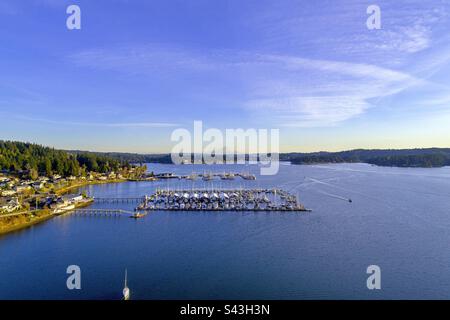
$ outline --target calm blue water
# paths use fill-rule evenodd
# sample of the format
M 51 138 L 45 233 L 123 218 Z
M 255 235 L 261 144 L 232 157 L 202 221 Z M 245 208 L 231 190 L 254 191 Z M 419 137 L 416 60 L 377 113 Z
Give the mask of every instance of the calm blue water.
M 121 297 L 124 269 L 128 268 L 129 284 L 133 299 L 407 299 L 450 298 L 450 168 L 428 169 L 381 168 L 363 164 L 300 166 L 282 165 L 277 176 L 259 176 L 258 166 L 231 165 L 215 166 L 180 166 L 151 164 L 149 169 L 158 172 L 172 171 L 177 173 L 243 171 L 257 174 L 257 181 L 213 182 L 215 186 L 280 187 L 299 195 L 306 207 L 314 210 L 308 214 L 282 213 L 204 213 L 156 212 L 142 219 L 73 216 L 62 216 L 25 230 L 0 237 L 0 299 L 117 299 Z M 90 186 L 87 192 L 98 197 L 129 197 L 149 194 L 157 187 L 181 187 L 182 181 L 160 181 Z M 380 265 L 382 273 L 382 290 L 370 292 L 366 287 L 366 267 L 373 264 Z M 82 272 L 82 290 L 66 290 L 66 267 L 72 264 L 80 265 Z M 135 205 L 94 204 L 98 207 L 118 207 L 131 210 Z M 203 187 L 205 182 L 197 181 L 194 186 Z M 341 198 L 352 198 L 352 204 Z M 184 186 L 191 186 L 193 182 L 185 182 Z

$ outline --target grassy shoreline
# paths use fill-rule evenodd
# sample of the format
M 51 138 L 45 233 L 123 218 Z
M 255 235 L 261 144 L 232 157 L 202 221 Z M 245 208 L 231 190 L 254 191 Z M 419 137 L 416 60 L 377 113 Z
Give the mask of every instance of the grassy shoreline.
M 75 209 L 69 210 L 65 212 L 56 214 L 48 209 L 42 209 L 32 212 L 36 213 L 34 215 L 30 215 L 30 211 L 24 212 L 24 213 L 14 217 L 0 218 L 0 236 L 15 231 L 17 231 L 28 228 L 35 225 L 46 221 L 54 217 L 69 213 L 76 209 L 88 206 L 92 204 L 94 200 L 93 199 L 90 201 L 86 201 L 79 203 L 75 204 Z M 7 219 L 9 220 L 5 223 L 3 219 Z
M 66 186 L 57 190 L 55 190 L 55 194 L 57 195 L 61 195 L 65 194 L 71 190 L 74 189 L 84 187 L 90 185 L 109 184 L 126 182 L 130 180 L 127 179 L 113 179 L 109 180 L 103 180 L 87 181 L 74 184 L 75 185 Z
M 8 225 L 2 226 L 0 226 L 0 236 L 15 231 L 17 231 L 28 228 L 36 224 L 46 221 L 50 219 L 55 216 L 54 215 L 50 213 L 43 216 L 38 217 L 34 218 L 28 218 L 31 219 L 25 222 L 13 223 Z
M 5 218 L 0 218 L 0 236 L 10 232 L 16 231 L 28 228 L 39 223 L 44 222 L 56 216 L 63 214 L 69 213 L 72 211 L 68 211 L 60 214 L 55 214 L 51 212 L 47 209 L 36 210 L 36 216 L 31 216 L 29 211 L 25 212 L 17 217 Z M 126 182 L 131 181 L 141 181 L 139 180 L 132 180 L 123 178 L 125 179 L 117 179 L 99 180 L 78 182 L 72 185 L 66 186 L 62 188 L 55 190 L 55 194 L 59 196 L 63 195 L 74 189 L 84 187 L 90 185 L 109 184 Z M 93 201 L 77 204 L 76 207 L 77 208 L 85 207 L 93 203 Z M 3 223 L 2 219 L 10 219 L 10 223 Z M 43 215 L 42 215 L 45 211 L 49 212 Z

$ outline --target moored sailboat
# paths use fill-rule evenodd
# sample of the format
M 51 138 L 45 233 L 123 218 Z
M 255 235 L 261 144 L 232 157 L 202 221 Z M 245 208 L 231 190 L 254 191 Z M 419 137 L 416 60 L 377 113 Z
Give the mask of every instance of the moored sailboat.
M 123 292 L 123 300 L 129 300 L 130 298 L 130 290 L 127 285 L 127 268 L 125 271 L 125 280 Z

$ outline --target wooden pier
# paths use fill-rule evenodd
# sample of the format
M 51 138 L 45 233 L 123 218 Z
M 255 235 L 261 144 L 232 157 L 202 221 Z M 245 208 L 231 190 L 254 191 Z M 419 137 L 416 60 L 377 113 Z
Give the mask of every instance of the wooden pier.
M 78 214 L 94 215 L 105 216 L 115 216 L 122 215 L 131 216 L 135 216 L 136 214 L 135 212 L 126 210 L 118 209 L 96 209 L 92 208 L 94 209 L 75 209 L 71 212 Z
M 93 197 L 94 201 L 98 203 L 111 203 L 115 204 L 120 203 L 140 203 L 145 200 L 145 197 L 122 197 L 124 198 L 118 197 Z

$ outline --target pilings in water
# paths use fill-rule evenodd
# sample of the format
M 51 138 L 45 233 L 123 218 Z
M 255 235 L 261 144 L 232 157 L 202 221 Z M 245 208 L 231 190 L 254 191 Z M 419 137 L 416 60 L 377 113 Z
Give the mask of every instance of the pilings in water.
M 100 203 L 139 203 L 143 201 L 144 199 L 144 197 L 132 197 L 122 198 L 104 197 L 95 197 L 94 200 L 95 202 Z
M 134 216 L 136 212 L 119 209 L 77 209 L 73 210 L 74 213 L 83 214 L 95 215 L 116 216 L 121 215 Z
M 179 179 L 196 180 L 198 177 L 205 181 L 211 181 L 215 179 L 215 178 L 219 178 L 223 180 L 234 180 L 236 176 L 246 180 L 256 180 L 256 176 L 252 174 L 248 173 L 222 172 L 224 173 L 201 173 L 197 174 L 193 173 L 189 175 L 178 175 L 171 173 L 166 173 L 156 174 L 154 178 L 161 179 Z

